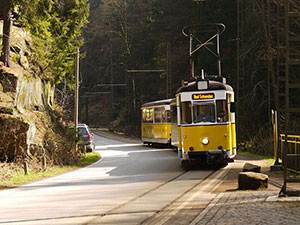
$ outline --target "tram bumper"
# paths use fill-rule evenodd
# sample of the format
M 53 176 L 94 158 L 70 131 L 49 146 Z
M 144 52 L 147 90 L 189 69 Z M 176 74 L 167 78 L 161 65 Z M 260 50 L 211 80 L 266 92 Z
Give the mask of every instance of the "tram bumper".
M 199 162 L 203 163 L 204 162 L 211 165 L 214 164 L 226 164 L 230 162 L 233 162 L 233 158 L 230 155 L 230 151 L 228 150 L 219 149 L 217 150 L 200 151 L 188 152 L 178 151 L 178 154 L 181 160 L 184 161 L 188 161 Z
M 225 150 L 220 149 L 216 150 L 208 150 L 206 153 L 206 160 L 208 164 L 226 163 L 231 162 L 232 160 L 230 157 L 230 152 L 229 150 Z

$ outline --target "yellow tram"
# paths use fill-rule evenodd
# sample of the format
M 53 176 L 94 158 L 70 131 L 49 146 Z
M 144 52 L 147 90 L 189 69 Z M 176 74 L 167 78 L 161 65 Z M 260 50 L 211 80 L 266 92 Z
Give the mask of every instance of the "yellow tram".
M 236 135 L 234 105 L 234 93 L 232 87 L 224 83 L 222 77 L 216 77 L 216 80 L 195 79 L 190 82 L 186 82 L 182 87 L 178 89 L 176 96 L 177 120 L 177 125 L 178 129 L 176 138 L 175 134 L 171 134 L 174 139 L 178 139 L 178 153 L 183 165 L 194 160 L 204 161 L 211 164 L 226 164 L 231 161 L 232 161 L 236 154 Z
M 171 118 L 170 105 L 171 99 L 166 99 L 164 100 L 154 101 L 143 104 L 141 108 L 142 112 L 142 122 L 141 126 L 142 140 L 144 144 L 153 144 L 157 143 L 166 144 L 171 144 Z
M 193 161 L 203 163 L 224 165 L 233 160 L 237 153 L 236 146 L 236 131 L 234 105 L 234 93 L 232 87 L 225 83 L 222 77 L 217 76 L 206 79 L 195 78 L 189 82 L 185 82 L 183 86 L 177 90 L 176 98 L 149 102 L 142 105 L 142 141 L 146 144 L 161 143 L 170 144 L 178 149 L 178 154 L 183 166 Z
M 221 63 L 219 39 L 221 34 L 225 31 L 225 25 L 220 23 L 215 24 L 209 24 L 185 26 L 182 31 L 185 36 L 189 38 L 190 44 L 190 48 L 191 80 L 184 82 L 182 86 L 177 90 L 176 98 L 147 103 L 142 106 L 142 139 L 144 143 L 170 143 L 178 149 L 178 154 L 183 166 L 193 161 L 217 165 L 224 165 L 233 160 L 237 153 L 236 142 L 236 131 L 234 105 L 234 92 L 231 86 L 227 85 L 224 78 L 221 75 Z M 218 75 L 214 76 L 205 75 L 204 70 L 201 71 L 201 78 L 195 75 L 195 66 L 192 55 L 205 46 L 217 59 Z M 208 29 L 210 32 L 215 30 L 216 33 L 210 38 L 205 41 L 200 41 L 192 32 L 199 27 L 211 27 L 215 29 Z M 216 53 L 206 46 L 214 39 L 216 39 Z M 193 42 L 197 40 L 197 45 Z

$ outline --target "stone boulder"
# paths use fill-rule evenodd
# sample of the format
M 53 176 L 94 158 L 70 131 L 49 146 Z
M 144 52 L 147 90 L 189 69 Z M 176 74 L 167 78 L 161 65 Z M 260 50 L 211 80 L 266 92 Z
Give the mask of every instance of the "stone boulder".
M 244 167 L 243 168 L 243 172 L 255 172 L 260 173 L 261 171 L 261 167 L 257 165 L 254 165 L 249 163 L 245 163 Z
M 264 189 L 268 187 L 268 175 L 262 174 L 263 173 L 249 172 L 240 172 L 238 178 L 238 189 L 243 190 L 251 190 Z

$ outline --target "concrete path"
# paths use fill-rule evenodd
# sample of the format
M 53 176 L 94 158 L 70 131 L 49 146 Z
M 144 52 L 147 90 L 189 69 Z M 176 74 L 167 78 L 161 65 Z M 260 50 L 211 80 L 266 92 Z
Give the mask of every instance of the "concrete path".
M 227 170 L 226 177 L 217 188 L 211 187 L 213 191 L 209 194 L 214 197 L 208 202 L 205 201 L 205 196 L 201 194 L 197 198 L 185 205 L 181 210 L 174 213 L 175 209 L 171 206 L 147 224 L 155 225 L 157 224 L 172 225 L 190 225 L 215 224 L 213 225 L 235 224 L 239 225 L 242 224 L 259 225 L 257 224 L 275 225 L 280 224 L 284 225 L 291 224 L 293 225 L 300 224 L 300 197 L 293 197 L 277 198 L 283 181 L 283 177 L 270 171 L 269 166 L 262 161 L 245 156 L 240 155 L 236 161 L 230 166 L 222 170 Z M 268 174 L 270 181 L 269 186 L 266 190 L 250 191 L 241 191 L 237 190 L 238 186 L 238 173 L 242 171 L 243 166 L 246 162 L 262 166 L 262 172 Z M 195 188 L 180 199 L 178 202 L 186 201 L 189 197 L 199 193 L 199 189 Z M 300 188 L 299 183 L 294 186 Z M 173 217 L 168 217 L 168 215 L 173 214 Z

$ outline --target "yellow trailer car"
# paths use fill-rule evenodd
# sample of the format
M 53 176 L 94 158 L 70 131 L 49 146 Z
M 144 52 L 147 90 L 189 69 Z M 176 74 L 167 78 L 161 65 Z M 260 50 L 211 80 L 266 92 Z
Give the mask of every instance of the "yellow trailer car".
M 170 105 L 171 99 L 166 99 L 164 100 L 154 101 L 143 104 L 141 108 L 142 112 L 142 122 L 141 126 L 142 140 L 144 144 L 148 144 L 150 145 L 156 143 L 167 144 L 171 144 L 171 118 Z

